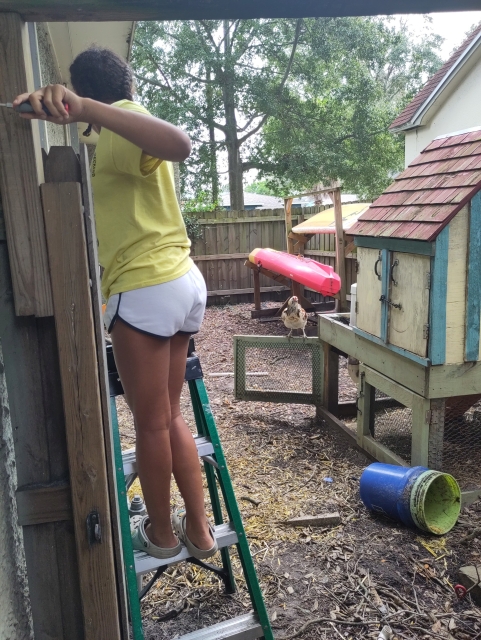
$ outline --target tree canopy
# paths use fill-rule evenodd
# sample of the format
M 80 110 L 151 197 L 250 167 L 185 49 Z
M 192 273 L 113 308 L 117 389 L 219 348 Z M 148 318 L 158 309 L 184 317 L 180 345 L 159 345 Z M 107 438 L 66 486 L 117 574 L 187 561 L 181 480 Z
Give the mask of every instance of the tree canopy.
M 393 118 L 441 63 L 437 50 L 442 40 L 438 36 L 428 35 L 420 42 L 415 42 L 403 25 L 386 18 L 322 18 L 313 19 L 146 22 L 137 26 L 132 58 L 140 98 L 151 112 L 186 129 L 193 139 L 193 153 L 183 168 L 183 188 L 188 191 L 209 191 L 214 202 L 219 196 L 218 153 L 226 151 L 231 208 L 243 209 L 243 174 L 255 168 L 268 187 L 280 191 L 310 188 L 313 184 L 339 179 L 349 191 L 368 196 L 378 195 L 402 166 L 403 146 L 399 137 L 388 134 L 388 127 Z

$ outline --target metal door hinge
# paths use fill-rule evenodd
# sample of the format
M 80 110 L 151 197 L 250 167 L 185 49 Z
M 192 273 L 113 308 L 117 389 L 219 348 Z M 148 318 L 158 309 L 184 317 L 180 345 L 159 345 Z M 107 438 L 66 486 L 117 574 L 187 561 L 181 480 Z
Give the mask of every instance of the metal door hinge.
M 356 274 L 358 274 L 360 269 L 360 265 L 359 260 L 355 260 L 355 270 Z
M 432 412 L 431 410 L 427 410 L 426 412 L 426 416 L 425 420 L 427 424 L 431 424 L 432 418 Z
M 431 274 L 432 273 L 428 272 L 426 274 L 426 283 L 425 287 L 426 289 L 430 289 L 431 287 Z
M 428 340 L 429 336 L 429 332 L 430 326 L 429 324 L 425 324 L 423 327 L 423 339 Z

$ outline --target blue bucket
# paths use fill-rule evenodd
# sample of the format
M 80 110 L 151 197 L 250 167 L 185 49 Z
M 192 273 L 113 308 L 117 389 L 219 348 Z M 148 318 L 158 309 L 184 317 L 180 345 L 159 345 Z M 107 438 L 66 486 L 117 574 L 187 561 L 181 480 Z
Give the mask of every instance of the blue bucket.
M 419 466 L 410 468 L 382 463 L 374 463 L 365 469 L 360 478 L 360 494 L 362 502 L 369 510 L 383 514 L 394 520 L 399 520 L 409 527 L 417 526 L 411 514 L 411 491 L 417 479 L 429 469 Z

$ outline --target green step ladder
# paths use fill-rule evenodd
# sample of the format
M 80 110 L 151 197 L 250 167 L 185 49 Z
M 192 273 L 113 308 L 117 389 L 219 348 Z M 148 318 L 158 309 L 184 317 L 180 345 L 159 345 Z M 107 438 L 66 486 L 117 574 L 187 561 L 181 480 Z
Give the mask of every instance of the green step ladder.
M 144 640 L 140 606 L 140 600 L 168 567 L 183 561 L 189 562 L 213 572 L 223 580 L 226 593 L 234 593 L 236 589 L 228 547 L 236 546 L 252 604 L 253 613 L 236 617 L 182 636 L 179 640 L 220 640 L 225 639 L 248 640 L 257 638 L 274 639 L 249 547 L 237 502 L 203 379 L 203 375 L 199 359 L 194 350 L 194 344 L 191 338 L 187 362 L 185 379 L 188 384 L 198 433 L 194 436 L 199 456 L 203 461 L 215 524 L 215 536 L 221 553 L 222 568 L 190 557 L 185 546 L 176 557 L 165 560 L 156 559 L 143 552 L 133 550 L 131 542 L 131 527 L 127 494 L 129 488 L 137 476 L 135 449 L 122 452 L 121 447 L 115 397 L 124 393 L 118 376 L 111 345 L 107 345 L 107 356 L 118 497 L 123 551 L 133 640 Z M 142 576 L 149 573 L 155 573 L 142 590 Z M 221 507 L 222 496 L 229 521 L 224 523 Z

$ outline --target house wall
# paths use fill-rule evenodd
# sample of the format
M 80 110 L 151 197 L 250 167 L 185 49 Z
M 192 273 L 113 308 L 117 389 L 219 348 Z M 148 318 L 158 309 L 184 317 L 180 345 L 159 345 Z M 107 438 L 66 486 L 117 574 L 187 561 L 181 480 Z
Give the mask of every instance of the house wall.
M 425 149 L 432 140 L 439 136 L 475 127 L 481 126 L 481 111 L 479 107 L 481 103 L 481 45 L 471 59 L 440 95 L 429 111 L 425 114 L 421 127 L 405 132 L 405 163 L 406 167 Z

